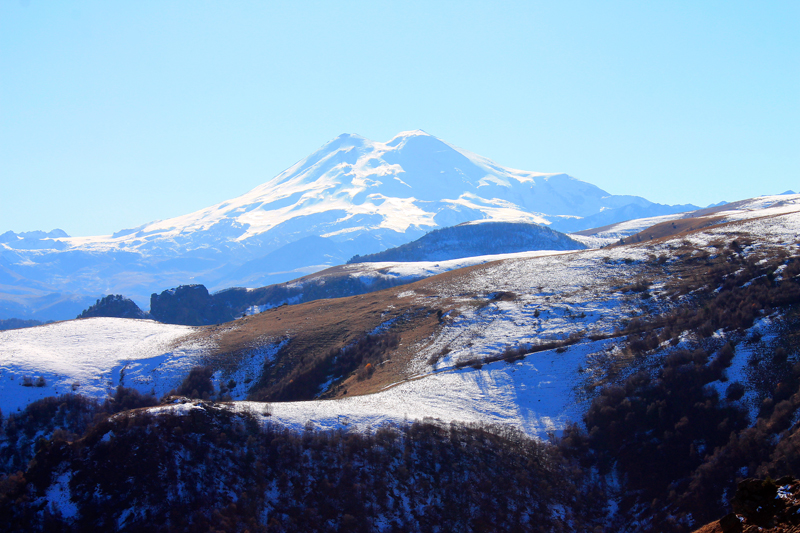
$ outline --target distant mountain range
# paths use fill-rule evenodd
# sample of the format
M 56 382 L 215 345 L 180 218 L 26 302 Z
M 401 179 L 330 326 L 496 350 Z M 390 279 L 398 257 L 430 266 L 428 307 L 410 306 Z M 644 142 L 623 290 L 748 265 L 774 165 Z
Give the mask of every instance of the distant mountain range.
M 285 281 L 341 263 L 355 255 L 368 255 L 413 241 L 432 230 L 471 221 L 533 222 L 563 231 L 576 231 L 636 218 L 658 216 L 696 209 L 693 205 L 662 206 L 637 196 L 612 195 L 597 187 L 564 174 L 550 174 L 510 169 L 418 130 L 401 133 L 386 143 L 371 141 L 356 135 L 341 135 L 279 175 L 243 195 L 193 213 L 104 236 L 71 238 L 58 229 L 51 232 L 3 233 L 0 237 L 0 317 L 57 319 L 73 317 L 103 294 L 122 293 L 145 307 L 151 293 L 188 283 L 202 283 L 214 290 L 236 286 L 255 287 Z

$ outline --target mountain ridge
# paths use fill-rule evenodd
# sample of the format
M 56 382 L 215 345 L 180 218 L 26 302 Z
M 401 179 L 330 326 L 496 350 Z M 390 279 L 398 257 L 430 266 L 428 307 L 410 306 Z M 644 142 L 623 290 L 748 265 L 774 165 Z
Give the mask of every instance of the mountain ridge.
M 380 252 L 363 256 L 358 255 L 348 260 L 348 264 L 356 263 L 394 261 L 404 262 L 417 261 L 443 261 L 474 256 L 511 253 L 542 249 L 561 250 L 576 250 L 585 248 L 586 246 L 557 231 L 536 224 L 520 222 L 504 222 L 487 221 L 480 223 L 464 223 L 451 227 L 437 229 L 412 242 Z
M 527 171 L 506 167 L 418 130 L 397 134 L 387 142 L 376 142 L 354 134 L 342 134 L 273 178 L 239 196 L 190 213 L 101 236 L 79 237 L 15 237 L 10 245 L 0 241 L 0 254 L 16 274 L 64 293 L 79 293 L 93 300 L 106 293 L 126 294 L 143 307 L 152 293 L 187 283 L 202 283 L 214 291 L 234 286 L 262 286 L 290 280 L 344 262 L 354 255 L 371 254 L 412 241 L 431 230 L 476 220 L 536 222 L 557 229 L 602 225 L 631 217 L 682 211 L 695 206 L 664 206 L 636 196 L 612 195 L 591 184 L 564 174 Z M 328 239 L 328 246 L 308 247 L 290 246 L 306 238 Z M 83 308 L 71 311 L 72 317 Z

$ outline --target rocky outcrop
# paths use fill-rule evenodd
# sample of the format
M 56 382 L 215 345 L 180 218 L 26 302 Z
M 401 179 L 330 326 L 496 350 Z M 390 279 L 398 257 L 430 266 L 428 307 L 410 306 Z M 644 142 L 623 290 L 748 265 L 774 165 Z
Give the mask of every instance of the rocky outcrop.
M 121 295 L 109 295 L 101 299 L 98 299 L 96 303 L 83 311 L 77 318 L 104 317 L 109 317 L 139 319 L 147 318 L 147 314 L 143 311 L 131 300 Z
M 301 303 L 321 299 L 345 297 L 373 292 L 417 281 L 426 276 L 360 276 L 347 271 L 330 269 L 319 274 L 314 274 L 289 283 L 282 283 L 253 289 L 237 287 L 211 293 L 202 285 L 186 285 L 151 295 L 150 317 L 164 323 L 187 325 L 212 325 L 230 321 L 246 315 L 256 314 L 281 305 Z
M 217 302 L 204 285 L 195 284 L 181 286 L 172 289 L 166 290 L 159 294 L 151 294 L 150 315 L 156 320 L 163 323 L 199 326 L 222 323 L 235 319 L 241 314 L 230 308 Z
M 719 520 L 699 529 L 694 533 L 800 533 L 800 481 L 788 475 L 775 481 L 770 479 L 762 480 L 749 478 L 740 482 L 732 502 L 733 512 Z

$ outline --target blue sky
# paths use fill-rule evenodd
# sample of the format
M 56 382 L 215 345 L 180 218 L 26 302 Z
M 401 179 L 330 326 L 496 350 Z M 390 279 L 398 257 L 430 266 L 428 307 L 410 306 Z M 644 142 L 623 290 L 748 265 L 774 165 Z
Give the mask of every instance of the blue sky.
M 235 2 L 11 0 L 0 3 L 0 232 L 60 228 L 73 235 L 103 234 L 186 213 L 237 196 L 268 180 L 341 133 L 355 133 L 383 142 L 403 130 L 420 129 L 507 166 L 541 172 L 564 172 L 616 194 L 636 194 L 661 203 L 709 203 L 800 189 L 800 2 L 646 2 L 468 2 Z

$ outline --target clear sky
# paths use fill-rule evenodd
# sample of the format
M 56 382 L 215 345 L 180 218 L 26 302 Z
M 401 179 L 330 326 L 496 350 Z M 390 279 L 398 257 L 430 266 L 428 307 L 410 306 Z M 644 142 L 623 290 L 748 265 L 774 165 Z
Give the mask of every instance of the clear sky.
M 525 1 L 517 2 L 423 1 L 338 1 L 310 2 L 7 0 L 0 2 L 0 232 L 60 228 L 73 235 L 103 234 L 190 212 L 235 197 L 271 178 L 343 132 L 385 142 L 400 131 L 419 129 L 507 166 L 540 172 L 564 172 L 616 194 L 637 194 L 656 202 L 705 204 L 800 189 L 800 3 L 796 1 Z

